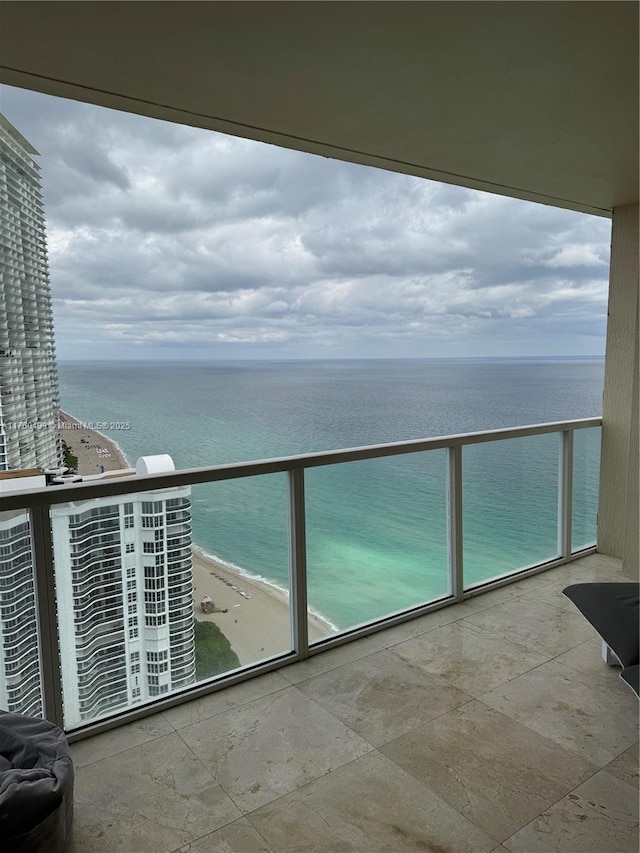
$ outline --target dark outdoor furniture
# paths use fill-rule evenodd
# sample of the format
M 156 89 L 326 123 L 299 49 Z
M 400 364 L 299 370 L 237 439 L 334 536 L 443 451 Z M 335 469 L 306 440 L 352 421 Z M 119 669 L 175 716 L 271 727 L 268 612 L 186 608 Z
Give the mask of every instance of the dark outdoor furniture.
M 43 720 L 0 711 L 0 850 L 4 853 L 62 853 L 70 838 L 72 818 L 74 770 L 66 738 L 61 729 Z
M 640 659 L 640 583 L 581 583 L 567 586 L 562 593 L 569 598 L 595 629 L 603 641 L 603 657 L 608 664 L 621 664 L 622 670 L 619 677 L 640 697 L 639 685 Z

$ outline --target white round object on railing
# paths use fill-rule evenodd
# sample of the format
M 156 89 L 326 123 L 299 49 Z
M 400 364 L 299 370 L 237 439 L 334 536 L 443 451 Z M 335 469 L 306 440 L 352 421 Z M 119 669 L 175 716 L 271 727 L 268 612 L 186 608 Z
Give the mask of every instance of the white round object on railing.
M 169 454 L 160 454 L 156 455 L 139 457 L 136 463 L 136 474 L 141 475 L 163 473 L 175 471 L 175 465 L 172 458 Z

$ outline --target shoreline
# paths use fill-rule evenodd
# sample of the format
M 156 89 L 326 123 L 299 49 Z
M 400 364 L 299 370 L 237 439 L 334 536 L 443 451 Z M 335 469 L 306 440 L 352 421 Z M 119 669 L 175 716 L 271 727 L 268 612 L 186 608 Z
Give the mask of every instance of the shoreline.
M 215 623 L 228 640 L 243 666 L 289 651 L 291 646 L 289 592 L 268 581 L 258 578 L 207 553 L 198 544 L 191 542 L 194 616 L 198 621 Z M 78 457 L 78 476 L 96 476 L 103 467 L 104 473 L 121 470 L 132 471 L 125 454 L 116 442 L 97 430 L 91 429 L 73 416 L 61 411 L 59 419 L 59 434 L 74 455 Z M 334 635 L 338 629 L 319 614 L 310 611 L 308 619 L 310 643 Z M 204 614 L 199 603 L 206 594 L 213 600 L 217 612 Z
M 290 650 L 291 645 L 289 609 L 289 596 L 284 590 L 231 569 L 223 563 L 202 554 L 196 547 L 192 549 L 194 617 L 199 621 L 215 623 L 229 641 L 243 666 Z M 334 635 L 336 630 L 329 622 L 309 612 L 309 641 L 313 642 Z M 217 611 L 205 615 L 200 608 L 200 601 L 206 595 L 211 598 Z
M 264 587 L 276 597 L 284 599 L 288 604 L 290 595 L 288 590 L 269 580 L 251 573 L 240 566 L 226 561 L 217 555 L 207 552 L 199 544 L 193 544 L 192 549 L 195 555 L 212 564 L 215 568 L 219 568 L 238 578 L 240 582 L 244 580 L 258 584 Z M 339 633 L 340 629 L 325 616 L 321 613 L 310 607 L 308 607 L 309 616 L 314 618 L 327 632 L 327 636 L 332 634 Z
M 58 417 L 58 434 L 61 439 L 78 459 L 77 471 L 80 476 L 89 476 L 101 473 L 101 469 L 105 471 L 132 470 L 126 455 L 116 442 L 97 430 L 90 428 L 76 418 L 61 410 Z

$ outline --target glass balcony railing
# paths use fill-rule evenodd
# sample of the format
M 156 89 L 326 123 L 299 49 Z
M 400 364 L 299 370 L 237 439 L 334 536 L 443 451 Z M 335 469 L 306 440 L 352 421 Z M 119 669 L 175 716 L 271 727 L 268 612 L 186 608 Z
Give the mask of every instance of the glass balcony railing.
M 49 718 L 77 736 L 200 695 L 457 601 L 571 559 L 595 543 L 601 419 L 595 418 L 143 476 L 120 477 L 0 495 L 0 707 Z M 214 543 L 215 558 L 201 549 L 201 542 Z
M 350 630 L 388 616 L 449 596 L 447 517 L 447 452 L 442 449 L 407 455 L 367 459 L 310 469 L 305 476 L 307 593 L 311 613 L 329 614 L 333 633 Z M 359 498 L 366 492 L 368 515 L 363 515 Z
M 599 488 L 599 465 L 594 465 L 592 460 L 600 460 L 601 427 L 591 429 L 576 431 L 573 435 L 572 498 L 572 513 L 571 542 L 573 551 L 578 551 L 595 545 L 596 537 Z
M 463 511 L 465 588 L 471 588 L 511 573 L 515 570 L 549 562 L 559 557 L 558 528 L 559 465 L 561 445 L 557 434 L 548 433 L 467 446 L 463 450 Z

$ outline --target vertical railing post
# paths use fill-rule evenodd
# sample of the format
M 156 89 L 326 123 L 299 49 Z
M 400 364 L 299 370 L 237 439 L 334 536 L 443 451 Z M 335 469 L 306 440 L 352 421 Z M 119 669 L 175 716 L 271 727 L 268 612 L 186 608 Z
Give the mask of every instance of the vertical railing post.
M 448 528 L 449 585 L 452 596 L 458 601 L 462 601 L 464 588 L 463 567 L 463 527 L 462 514 L 463 510 L 462 495 L 462 446 L 448 447 L 448 504 L 447 508 Z
M 559 556 L 565 560 L 569 560 L 572 552 L 572 536 L 573 468 L 574 434 L 573 430 L 567 430 L 560 433 L 560 442 L 558 488 L 557 544 Z
M 49 508 L 45 505 L 38 505 L 29 510 L 31 544 L 34 570 L 39 647 L 43 701 L 43 714 L 46 719 L 58 726 L 63 727 L 63 707 L 61 677 L 61 664 L 58 631 L 55 583 L 53 544 Z
M 300 660 L 308 657 L 307 581 L 306 549 L 305 489 L 303 468 L 288 471 L 289 521 L 289 566 L 291 618 L 291 636 L 292 646 Z

